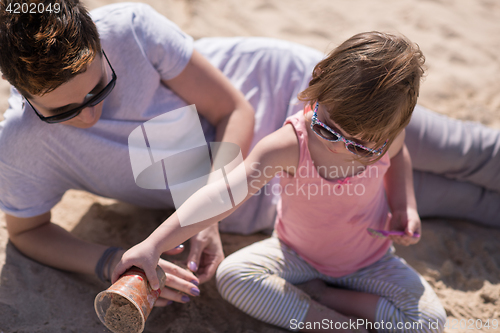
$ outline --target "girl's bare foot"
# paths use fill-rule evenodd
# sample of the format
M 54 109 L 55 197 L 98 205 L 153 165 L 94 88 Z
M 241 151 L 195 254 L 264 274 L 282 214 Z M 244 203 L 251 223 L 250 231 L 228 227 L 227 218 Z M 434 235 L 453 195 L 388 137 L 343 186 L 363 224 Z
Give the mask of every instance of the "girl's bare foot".
M 312 299 L 321 304 L 322 304 L 321 299 L 328 287 L 326 283 L 323 280 L 319 279 L 314 279 L 304 283 L 296 285 L 295 286 L 303 291 L 308 294 L 311 298 Z
M 311 304 L 309 315 L 315 317 L 318 313 L 322 313 L 321 317 L 328 317 L 327 312 L 331 315 L 330 311 L 335 311 L 329 307 L 324 303 L 329 303 L 323 298 L 329 293 L 325 292 L 330 288 L 323 280 L 319 279 L 314 279 L 295 286 L 300 289 L 306 293 L 310 296 L 312 301 Z M 353 316 L 349 316 L 345 317 L 340 313 L 336 312 L 339 317 L 335 318 L 340 321 L 344 321 L 347 319 L 356 322 L 358 318 Z M 361 326 L 356 326 L 358 327 L 350 332 L 363 333 L 370 333 L 367 329 Z

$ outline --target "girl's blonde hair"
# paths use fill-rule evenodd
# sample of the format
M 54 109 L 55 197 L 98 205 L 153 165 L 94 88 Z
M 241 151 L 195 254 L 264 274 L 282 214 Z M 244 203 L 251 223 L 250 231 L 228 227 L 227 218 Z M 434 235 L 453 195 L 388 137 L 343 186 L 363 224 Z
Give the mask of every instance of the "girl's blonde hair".
M 408 124 L 419 94 L 420 80 L 423 75 L 425 58 L 417 45 L 401 35 L 377 32 L 357 33 L 332 51 L 327 57 L 316 65 L 309 86 L 298 95 L 299 100 L 309 103 L 311 107 L 317 102 L 327 107 L 331 119 L 351 136 L 358 136 L 362 140 L 376 143 L 376 148 L 381 147 L 387 140 L 387 145 L 382 154 L 376 158 L 358 158 L 369 165 L 380 159 L 397 136 Z

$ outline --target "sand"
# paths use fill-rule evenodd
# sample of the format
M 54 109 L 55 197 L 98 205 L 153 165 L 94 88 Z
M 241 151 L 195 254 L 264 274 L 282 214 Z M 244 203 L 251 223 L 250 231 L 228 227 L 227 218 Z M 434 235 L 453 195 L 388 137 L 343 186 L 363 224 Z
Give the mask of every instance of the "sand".
M 476 121 L 500 129 L 500 3 L 496 0 L 392 0 L 378 1 L 366 0 L 252 1 L 230 0 L 154 0 L 146 2 L 181 26 L 186 32 L 197 38 L 208 36 L 264 36 L 286 39 L 326 51 L 357 32 L 372 30 L 399 31 L 419 44 L 427 58 L 427 76 L 422 85 L 419 103 L 441 113 L 460 119 Z M 407 260 L 435 289 L 447 312 L 450 326 L 446 332 L 494 332 L 492 319 L 500 320 L 500 232 L 465 221 L 439 219 L 423 221 L 422 241 L 411 247 L 397 247 L 397 253 Z M 4 220 L 0 216 L 0 332 L 108 332 L 94 313 L 93 302 L 95 295 L 108 286 L 95 278 L 55 270 L 26 258 L 8 243 Z M 148 210 L 81 192 L 69 191 L 53 211 L 53 221 L 80 237 L 103 244 L 128 247 L 145 238 L 170 212 Z M 257 321 L 242 313 L 221 299 L 213 280 L 201 286 L 201 296 L 184 305 L 175 304 L 163 309 L 153 309 L 144 332 L 285 332 Z M 258 234 L 250 236 L 222 235 L 226 255 L 265 236 Z M 7 108 L 8 86 L 0 82 L 0 113 Z M 88 7 L 93 8 L 116 1 L 87 0 Z M 479 318 L 484 323 L 489 319 L 490 328 L 478 330 Z
M 119 295 L 113 295 L 110 306 L 107 310 L 105 314 L 104 321 L 110 329 L 117 333 L 137 333 L 141 328 L 142 322 L 141 324 L 142 319 L 138 309 L 128 300 L 126 298 Z

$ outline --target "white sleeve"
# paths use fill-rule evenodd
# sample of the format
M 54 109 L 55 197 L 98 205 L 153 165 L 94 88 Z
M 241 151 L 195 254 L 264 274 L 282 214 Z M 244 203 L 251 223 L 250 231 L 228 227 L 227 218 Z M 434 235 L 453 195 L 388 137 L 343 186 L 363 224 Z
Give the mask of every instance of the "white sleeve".
M 51 210 L 61 199 L 66 189 L 59 191 L 56 186 L 45 183 L 44 179 L 33 179 L 6 165 L 0 162 L 0 210 L 7 214 L 22 218 L 27 218 L 43 214 Z
M 45 152 L 42 148 L 44 144 L 44 139 L 28 119 L 32 118 L 37 122 L 42 122 L 33 114 L 24 115 L 22 98 L 17 91 L 11 87 L 11 95 L 9 99 L 9 108 L 4 114 L 5 120 L 0 123 L 0 210 L 10 215 L 23 218 L 40 215 L 49 211 L 59 202 L 69 186 L 63 181 L 57 182 L 53 181 L 58 174 L 54 168 L 42 169 L 43 159 Z
M 136 58 L 136 46 L 140 49 L 142 56 L 156 69 L 162 80 L 169 80 L 180 74 L 190 60 L 194 48 L 192 37 L 184 33 L 178 26 L 146 4 L 136 3 L 119 3 L 97 8 L 90 13 L 98 29 L 103 48 L 119 50 L 119 59 L 126 66 L 134 66 L 134 70 L 142 70 L 141 60 Z
M 162 80 L 167 80 L 172 79 L 181 73 L 191 58 L 193 51 L 193 38 L 182 31 L 178 26 L 156 11 L 148 5 L 137 5 L 135 15 L 132 22 L 134 32 L 147 57 L 160 74 Z

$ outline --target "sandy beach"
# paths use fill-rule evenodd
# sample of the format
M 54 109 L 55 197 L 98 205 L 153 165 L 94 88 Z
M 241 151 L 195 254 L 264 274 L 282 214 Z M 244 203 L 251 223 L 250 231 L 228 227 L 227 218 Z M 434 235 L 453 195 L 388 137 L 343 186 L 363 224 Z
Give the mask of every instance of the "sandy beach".
M 299 43 L 327 52 L 344 40 L 358 32 L 376 30 L 401 33 L 418 43 L 426 57 L 427 73 L 421 88 L 419 104 L 451 117 L 469 121 L 476 121 L 500 130 L 500 3 L 496 0 L 385 0 L 381 1 L 363 0 L 308 0 L 254 0 L 250 1 L 222 0 L 153 0 L 145 2 L 170 19 L 195 38 L 218 36 L 259 36 L 279 38 Z M 416 269 L 434 288 L 445 308 L 449 319 L 447 332 L 499 332 L 500 312 L 500 229 L 491 229 L 468 221 L 437 219 L 425 219 L 422 238 L 416 246 L 396 247 L 397 253 Z M 98 320 L 93 307 L 94 296 L 108 286 L 93 277 L 64 272 L 40 264 L 20 254 L 8 241 L 4 218 L 0 214 L 0 332 L 109 332 Z M 101 244 L 130 247 L 144 238 L 172 212 L 145 209 L 78 191 L 69 191 L 53 211 L 53 221 L 77 236 Z M 189 303 L 154 309 L 144 332 L 233 332 L 252 333 L 285 331 L 250 318 L 219 297 L 213 280 L 201 286 L 201 297 L 194 299 Z M 223 234 L 225 255 L 268 236 L 261 234 L 245 236 Z M 0 115 L 8 106 L 9 87 L 3 79 L 0 83 Z M 85 0 L 90 9 L 119 1 Z M 183 255 L 170 259 L 182 261 Z

